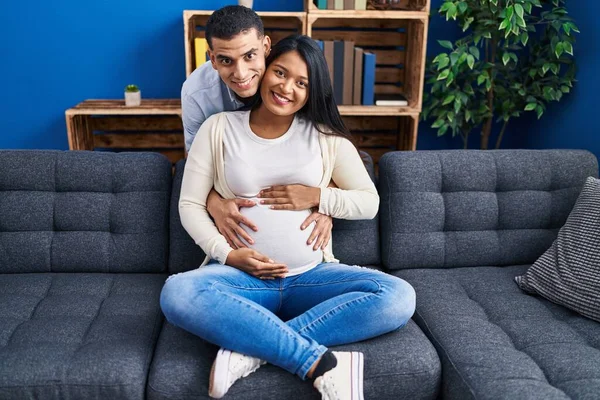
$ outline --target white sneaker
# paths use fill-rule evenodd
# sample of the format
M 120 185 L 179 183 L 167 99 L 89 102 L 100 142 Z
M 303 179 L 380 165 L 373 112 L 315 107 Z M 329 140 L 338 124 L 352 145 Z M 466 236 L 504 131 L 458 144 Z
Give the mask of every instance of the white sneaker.
M 233 384 L 239 379 L 247 376 L 258 369 L 262 364 L 263 366 L 266 362 L 259 359 L 221 348 L 218 352 L 217 356 L 212 366 L 210 375 L 209 386 L 209 396 L 213 398 L 222 398 Z
M 363 377 L 364 357 L 362 352 L 332 352 L 337 359 L 337 366 L 321 376 L 316 378 L 314 382 L 314 387 L 322 394 L 322 400 L 364 400 L 363 389 Z

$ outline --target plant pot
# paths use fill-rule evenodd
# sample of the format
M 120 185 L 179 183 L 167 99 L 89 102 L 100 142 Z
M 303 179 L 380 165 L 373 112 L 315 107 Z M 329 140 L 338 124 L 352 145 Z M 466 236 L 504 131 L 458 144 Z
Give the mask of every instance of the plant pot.
M 125 105 L 134 107 L 136 106 L 140 106 L 141 102 L 141 91 L 136 91 L 138 92 L 126 92 L 124 93 L 125 97 Z
M 253 0 L 238 0 L 238 5 L 247 7 L 248 8 L 252 9 L 253 5 Z

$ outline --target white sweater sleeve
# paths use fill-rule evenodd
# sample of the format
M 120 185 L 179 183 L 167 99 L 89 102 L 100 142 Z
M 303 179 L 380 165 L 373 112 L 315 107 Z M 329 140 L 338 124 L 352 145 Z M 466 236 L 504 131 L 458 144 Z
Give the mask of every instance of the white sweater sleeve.
M 214 183 L 215 168 L 214 162 L 211 130 L 215 129 L 215 116 L 212 116 L 201 126 L 188 154 L 183 177 L 179 205 L 179 211 L 182 225 L 197 245 L 201 247 L 207 256 L 224 264 L 229 252 L 233 250 L 223 235 L 221 235 L 210 217 L 206 207 L 207 198 Z
M 357 150 L 349 140 L 344 139 L 339 142 L 332 174 L 332 179 L 339 188 L 321 188 L 319 212 L 336 218 L 352 220 L 361 219 L 373 219 L 377 213 L 379 205 L 379 197 L 374 184 L 369 176 Z

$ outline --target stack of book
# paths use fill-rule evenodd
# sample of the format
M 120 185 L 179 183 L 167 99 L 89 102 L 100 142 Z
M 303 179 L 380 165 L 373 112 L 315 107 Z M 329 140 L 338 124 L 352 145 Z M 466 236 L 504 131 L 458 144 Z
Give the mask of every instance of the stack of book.
M 207 56 L 208 44 L 206 38 L 195 38 L 194 41 L 195 63 L 195 67 L 198 68 L 207 61 Z
M 375 95 L 375 82 L 376 54 L 355 46 L 354 42 L 348 41 L 326 41 L 317 40 L 316 42 L 323 51 L 329 68 L 330 77 L 333 87 L 335 100 L 338 105 L 369 105 L 392 106 L 406 106 L 407 102 L 405 98 L 399 95 L 385 96 Z
M 367 6 L 367 0 L 313 0 L 313 2 L 317 7 L 318 9 L 329 10 L 366 10 Z

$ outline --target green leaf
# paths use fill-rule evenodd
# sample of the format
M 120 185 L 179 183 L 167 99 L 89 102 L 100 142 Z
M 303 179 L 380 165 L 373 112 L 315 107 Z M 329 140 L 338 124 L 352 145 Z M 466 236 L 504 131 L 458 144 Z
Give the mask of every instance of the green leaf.
M 525 3 L 525 8 L 528 14 L 531 14 L 532 10 L 532 4 L 530 3 Z
M 469 53 L 473 55 L 475 58 L 475 59 L 479 60 L 480 56 L 480 52 L 478 48 L 474 46 L 470 46 L 472 47 L 469 47 Z
M 525 107 L 525 111 L 529 111 L 533 110 L 537 107 L 537 103 L 528 103 Z
M 521 89 L 518 91 L 519 95 L 524 96 L 526 95 L 526 91 L 523 89 Z
M 446 133 L 448 129 L 448 125 L 446 124 L 439 129 L 437 133 L 438 137 L 441 136 L 442 136 Z
M 500 25 L 498 30 L 502 30 L 508 27 L 510 23 L 510 20 L 508 19 L 504 19 Z
M 445 69 L 438 75 L 437 80 L 443 80 L 447 78 L 450 72 L 450 70 L 449 69 Z
M 455 114 L 458 114 L 462 106 L 462 104 L 459 98 L 456 98 L 454 102 L 454 108 Z
M 562 86 L 561 87 L 561 91 L 564 93 L 568 93 L 570 92 L 570 88 L 568 86 L 564 85 Z
M 467 63 L 470 69 L 473 69 L 475 61 L 475 59 L 473 55 L 469 54 L 467 57 Z
M 458 9 L 460 13 L 464 13 L 468 9 L 468 5 L 465 1 L 461 1 L 458 5 Z
M 465 110 L 465 120 L 468 122 L 471 118 L 472 117 L 471 114 L 470 110 L 466 109 L 468 110 Z
M 507 65 L 510 60 L 510 55 L 508 53 L 504 53 L 502 57 L 502 61 L 505 66 Z
M 440 8 L 439 12 L 441 13 L 439 14 L 443 13 L 449 9 L 449 8 L 453 3 L 450 1 L 445 1 Z
M 524 45 L 522 46 L 526 46 L 529 38 L 529 36 L 527 32 L 523 32 L 520 37 L 521 43 Z
M 546 74 L 549 69 L 551 68 L 551 64 L 549 63 L 544 63 L 543 67 L 542 68 L 544 74 Z
M 524 14 L 524 10 L 522 5 L 517 3 L 517 4 L 514 5 L 514 9 L 518 17 L 523 18 Z
M 515 11 L 513 6 L 508 6 L 505 10 L 505 19 L 506 19 L 510 20 L 512 17 Z
M 450 95 L 446 97 L 443 102 L 442 105 L 446 105 L 450 103 L 455 100 L 455 95 Z
M 430 126 L 433 128 L 438 128 L 442 126 L 445 122 L 443 119 L 438 119 Z
M 571 43 L 570 42 L 564 41 L 563 44 L 564 51 L 572 56 L 573 56 L 573 47 Z
M 563 23 L 562 27 L 563 27 L 564 32 L 568 35 L 570 35 L 571 28 L 569 23 L 567 22 L 568 23 Z
M 477 81 L 478 85 L 480 85 L 486 81 L 488 77 L 486 74 L 480 74 L 478 77 Z
M 571 30 L 572 30 L 577 33 L 581 33 L 580 32 L 578 28 L 573 22 L 569 22 L 569 23 Z
M 449 57 L 445 56 L 447 57 L 443 57 L 439 60 L 437 69 L 438 71 L 448 66 L 450 62 L 450 61 Z
M 563 42 L 558 42 L 555 47 L 555 54 L 557 58 L 560 58 L 564 51 L 564 47 Z
M 438 42 L 441 46 L 450 50 L 453 50 L 453 45 L 450 41 L 444 40 L 438 40 Z
M 543 114 L 543 109 L 539 104 L 536 108 L 537 118 L 540 119 Z
M 457 9 L 456 5 L 453 4 L 452 3 L 446 12 L 446 20 L 452 19 L 456 20 L 457 13 Z
M 456 64 L 458 61 L 460 56 L 459 55 L 457 52 L 453 52 L 450 54 L 450 58 L 451 64 L 452 66 L 456 65 Z

